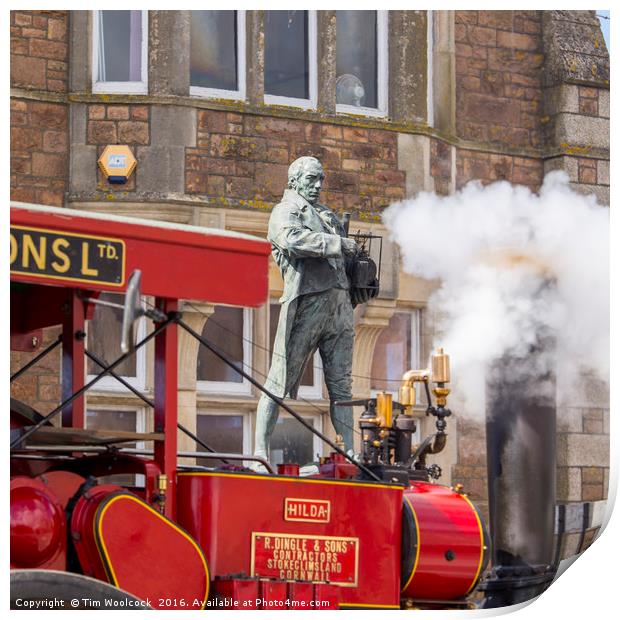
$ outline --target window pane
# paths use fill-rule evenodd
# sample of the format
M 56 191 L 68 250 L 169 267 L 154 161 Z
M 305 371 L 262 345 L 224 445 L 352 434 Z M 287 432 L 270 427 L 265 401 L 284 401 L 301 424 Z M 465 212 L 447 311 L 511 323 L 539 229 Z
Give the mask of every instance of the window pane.
M 243 453 L 243 417 L 234 415 L 209 415 L 197 415 L 197 436 L 214 450 L 220 452 L 239 453 Z M 209 467 L 214 467 L 225 464 L 222 461 L 211 459 L 197 459 L 197 464 Z M 196 444 L 196 451 L 206 451 L 200 444 Z M 238 465 L 243 465 L 239 460 L 230 463 Z
M 191 11 L 191 19 L 190 82 L 192 86 L 221 89 L 234 91 L 238 90 L 237 61 L 237 25 L 236 11 Z
M 377 95 L 377 11 L 336 11 L 337 19 L 337 71 L 336 94 L 338 104 L 343 104 L 373 108 L 378 108 Z
M 371 378 L 371 389 L 378 390 L 395 391 L 399 388 L 402 375 L 410 368 L 412 347 L 411 338 L 411 313 L 395 313 L 390 320 L 389 324 L 381 333 L 376 344 L 372 363 Z
M 215 312 L 207 319 L 201 335 L 214 345 L 231 359 L 240 369 L 243 365 L 243 308 L 221 307 L 216 307 Z M 242 383 L 243 379 L 240 374 L 226 364 L 205 347 L 201 345 L 198 356 L 197 379 L 203 381 L 212 381 Z
M 142 11 L 100 11 L 99 30 L 99 56 L 98 81 L 105 82 L 116 82 L 141 81 Z
M 275 427 L 270 443 L 270 462 L 274 465 L 282 463 L 297 463 L 303 465 L 314 461 L 315 457 L 313 449 L 313 441 L 314 435 L 296 420 L 291 418 L 287 418 L 280 416 Z M 314 426 L 314 420 L 311 418 L 304 418 L 304 420 Z
M 122 355 L 120 347 L 121 342 L 122 310 L 115 308 L 97 305 L 94 312 L 93 318 L 89 323 L 88 329 L 87 348 L 101 360 L 111 363 Z M 129 357 L 121 364 L 114 369 L 116 373 L 125 377 L 136 377 L 136 357 L 139 351 Z M 123 295 L 108 293 L 102 293 L 98 299 L 123 304 L 125 300 Z M 88 374 L 97 374 L 101 371 L 101 367 L 91 360 L 87 360 Z M 119 390 L 126 389 L 118 383 Z
M 273 353 L 273 348 L 280 312 L 280 304 L 270 304 L 270 335 L 269 348 L 271 356 L 270 359 L 272 359 Z M 305 386 L 314 386 L 314 355 L 306 366 L 302 376 L 300 385 Z
M 127 431 L 136 432 L 137 428 L 137 413 L 135 410 L 131 411 L 115 410 L 87 410 L 85 424 L 86 429 L 117 431 Z M 135 474 L 116 474 L 114 475 L 99 477 L 100 482 L 130 486 L 137 484 Z M 126 442 L 118 445 L 125 448 L 135 448 L 137 444 Z
M 308 21 L 308 11 L 265 11 L 265 68 L 264 81 L 266 94 L 303 99 L 309 99 Z

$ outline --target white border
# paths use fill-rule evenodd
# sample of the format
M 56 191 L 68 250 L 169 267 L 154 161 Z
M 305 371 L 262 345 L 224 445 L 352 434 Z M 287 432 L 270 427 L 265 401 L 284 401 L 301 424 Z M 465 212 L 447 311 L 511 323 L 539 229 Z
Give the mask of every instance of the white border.
M 92 93 L 101 93 L 136 94 L 148 94 L 148 10 L 142 10 L 141 72 L 141 81 L 125 82 L 104 82 L 98 81 L 99 47 L 100 10 L 95 10 L 91 12 L 93 16 L 92 39 Z
M 246 10 L 236 10 L 237 25 L 237 76 L 238 90 L 232 90 L 194 86 L 190 85 L 189 92 L 191 96 L 206 98 L 216 98 L 245 101 L 246 95 Z M 191 54 L 191 43 L 190 45 L 190 56 Z
M 389 13 L 387 10 L 379 10 L 377 13 L 377 100 L 378 108 L 362 107 L 358 107 L 346 104 L 336 104 L 336 112 L 345 114 L 381 117 L 386 117 L 388 113 L 388 101 L 389 51 L 388 47 L 389 35 L 388 31 Z
M 251 395 L 251 384 L 245 377 L 240 382 L 196 380 L 196 392 L 204 394 L 237 395 Z M 243 355 L 243 370 L 248 373 L 252 373 L 252 329 L 253 317 L 251 308 L 242 308 L 243 312 L 243 331 L 242 335 Z M 207 323 L 212 318 L 208 317 Z
M 318 90 L 317 78 L 318 74 L 317 49 L 317 10 L 308 10 L 308 34 L 309 56 L 308 69 L 309 91 L 310 98 L 306 99 L 287 97 L 276 95 L 264 94 L 264 103 L 268 105 L 279 105 L 300 108 L 310 110 L 317 110 Z

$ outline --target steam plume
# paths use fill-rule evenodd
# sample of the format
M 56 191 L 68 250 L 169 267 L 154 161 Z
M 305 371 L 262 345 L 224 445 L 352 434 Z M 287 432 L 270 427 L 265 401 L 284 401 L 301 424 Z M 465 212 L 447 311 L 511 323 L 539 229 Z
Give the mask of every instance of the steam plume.
M 470 415 L 484 412 L 484 377 L 492 362 L 505 354 L 523 356 L 542 331 L 555 337 L 562 382 L 569 385 L 584 370 L 607 383 L 609 376 L 609 209 L 597 204 L 594 196 L 584 196 L 571 190 L 564 172 L 554 172 L 547 175 L 539 194 L 504 181 L 485 186 L 474 182 L 447 198 L 424 192 L 414 199 L 394 204 L 385 211 L 384 220 L 393 238 L 400 246 L 405 271 L 416 276 L 439 280 L 440 285 L 429 301 L 429 312 L 436 317 L 436 346 L 443 346 L 452 357 L 455 394 Z M 554 287 L 543 286 L 550 279 L 554 280 Z

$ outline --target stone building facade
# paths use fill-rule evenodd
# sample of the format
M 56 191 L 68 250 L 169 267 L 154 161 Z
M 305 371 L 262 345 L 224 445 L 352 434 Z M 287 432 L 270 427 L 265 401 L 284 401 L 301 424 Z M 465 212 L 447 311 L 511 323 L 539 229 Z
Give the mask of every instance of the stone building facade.
M 327 176 L 322 199 L 337 211 L 353 213 L 352 229 L 383 235 L 382 292 L 378 299 L 357 311 L 353 395 L 364 398 L 374 389 L 396 389 L 401 369 L 426 361 L 433 341 L 432 322 L 425 309 L 434 285 L 404 273 L 379 217 L 387 205 L 425 190 L 447 195 L 475 178 L 487 183 L 501 178 L 537 190 L 548 170 L 565 169 L 573 187 L 609 205 L 609 58 L 594 11 L 406 11 L 370 12 L 376 40 L 374 64 L 376 103 L 356 109 L 338 99 L 340 85 L 338 45 L 347 16 L 334 11 L 290 11 L 289 22 L 305 19 L 307 98 L 293 99 L 276 95 L 270 72 L 273 15 L 266 11 L 238 11 L 234 17 L 235 91 L 199 86 L 195 40 L 199 14 L 222 12 L 136 11 L 129 22 L 129 79 L 106 81 L 102 71 L 107 17 L 96 11 L 12 11 L 11 16 L 11 200 L 221 228 L 265 236 L 270 208 L 280 199 L 289 162 L 300 155 L 314 155 L 323 162 Z M 607 495 L 609 464 L 609 412 L 606 386 L 588 385 L 582 401 L 563 404 L 558 427 L 558 501 L 566 504 L 575 532 L 564 538 L 563 555 L 572 555 L 593 538 Z M 209 359 L 200 357 L 196 344 L 180 334 L 180 418 L 186 426 L 220 445 L 251 451 L 257 392 L 223 374 L 209 375 Z M 282 282 L 274 268 L 270 276 L 271 302 L 258 309 L 237 312 L 189 301 L 184 306 L 186 321 L 214 338 L 223 328 L 232 350 L 260 381 L 268 373 L 272 329 Z M 451 420 L 450 446 L 438 459 L 446 482 L 462 482 L 474 501 L 486 506 L 486 467 L 484 429 L 457 413 Z M 123 424 L 148 430 L 150 412 L 133 394 L 110 383 L 87 396 L 91 424 Z M 59 354 L 49 358 L 12 385 L 13 394 L 45 413 L 59 403 Z M 97 158 L 108 144 L 128 144 L 138 160 L 137 170 L 126 185 L 110 185 L 97 168 Z M 326 397 L 316 372 L 310 372 L 298 410 L 330 434 Z M 278 449 L 290 456 L 304 440 L 284 418 Z M 148 394 L 152 379 L 144 359 L 125 372 Z M 32 353 L 14 353 L 11 368 L 20 367 Z M 102 314 L 97 319 L 114 331 L 115 316 Z M 433 429 L 432 421 L 420 418 L 421 438 Z M 58 335 L 54 328 L 46 332 L 44 345 Z M 193 449 L 192 443 L 180 436 L 180 448 Z M 106 354 L 104 342 L 90 343 Z M 582 521 L 586 502 L 589 518 Z

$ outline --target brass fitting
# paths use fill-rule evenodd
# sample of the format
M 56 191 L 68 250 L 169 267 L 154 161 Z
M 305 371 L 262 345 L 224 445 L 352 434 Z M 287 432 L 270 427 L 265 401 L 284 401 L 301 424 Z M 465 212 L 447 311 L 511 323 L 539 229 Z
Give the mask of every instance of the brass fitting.
M 382 392 L 377 394 L 376 399 L 377 418 L 380 420 L 379 425 L 383 428 L 392 428 L 392 394 L 390 393 Z
M 431 374 L 430 369 L 419 369 L 417 370 L 409 370 L 403 374 L 402 378 L 403 386 L 413 386 L 413 383 L 418 382 L 422 383 L 424 382 L 428 382 Z
M 166 502 L 166 495 L 168 483 L 167 474 L 160 474 L 157 478 L 158 493 L 157 502 L 159 504 L 159 508 L 162 514 L 164 513 Z
M 431 356 L 432 364 L 432 381 L 438 384 L 450 382 L 450 373 L 449 356 L 445 354 L 443 348 L 438 348 L 437 352 Z
M 404 411 L 405 415 L 413 415 L 413 407 L 416 401 L 416 392 L 414 386 L 402 385 L 399 390 L 399 402 L 405 407 Z
M 447 403 L 447 397 L 450 392 L 450 388 L 440 387 L 433 388 L 433 392 L 436 398 L 437 405 L 444 407 Z

